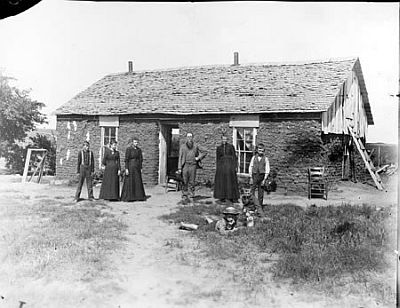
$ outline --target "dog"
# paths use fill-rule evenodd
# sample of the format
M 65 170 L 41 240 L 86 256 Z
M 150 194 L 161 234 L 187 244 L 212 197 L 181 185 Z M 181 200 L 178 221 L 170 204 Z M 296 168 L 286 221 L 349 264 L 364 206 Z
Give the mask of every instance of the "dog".
M 251 192 L 251 189 L 249 188 L 241 188 L 240 191 L 241 195 L 241 199 L 242 203 L 244 209 L 246 209 L 250 211 L 254 211 L 256 210 L 256 206 L 254 201 L 254 197 Z
M 267 182 L 266 180 L 262 188 L 266 191 L 268 195 L 272 192 L 275 192 L 277 188 L 277 184 L 275 180 L 268 177 Z
M 266 191 L 268 195 L 272 192 L 276 192 L 277 186 L 276 180 L 277 176 L 277 171 L 275 170 L 273 170 L 268 176 L 266 181 L 265 182 L 263 187 L 264 191 Z

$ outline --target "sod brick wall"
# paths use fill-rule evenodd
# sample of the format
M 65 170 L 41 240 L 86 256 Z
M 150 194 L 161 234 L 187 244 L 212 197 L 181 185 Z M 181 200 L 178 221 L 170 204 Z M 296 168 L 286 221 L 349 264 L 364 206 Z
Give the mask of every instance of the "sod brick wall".
M 57 129 L 57 142 L 56 161 L 57 179 L 71 179 L 76 178 L 77 168 L 78 152 L 82 149 L 82 145 L 85 140 L 89 140 L 90 144 L 90 148 L 93 152 L 95 160 L 95 171 L 98 171 L 99 163 L 100 135 L 100 129 L 98 126 L 98 121 L 94 120 L 81 120 L 77 121 L 69 120 L 57 120 L 56 131 Z
M 100 162 L 101 134 L 101 129 L 97 120 L 82 120 L 78 121 L 58 120 L 57 123 L 57 179 L 72 179 L 76 176 L 78 151 L 81 150 L 83 141 L 87 140 L 87 136 L 89 136 L 90 148 L 93 152 L 95 157 L 95 172 L 99 171 Z M 155 184 L 158 180 L 158 133 L 159 129 L 156 121 L 146 122 L 141 121 L 121 120 L 118 133 L 118 147 L 121 157 L 121 167 L 125 169 L 125 152 L 128 145 L 128 141 L 130 137 L 135 137 L 139 138 L 139 146 L 142 150 L 144 157 L 142 175 L 144 184 Z
M 307 169 L 312 166 L 325 166 L 328 180 L 331 185 L 340 180 L 342 172 L 342 161 L 340 156 L 336 157 L 331 155 L 332 149 L 340 144 L 340 136 L 327 141 L 322 142 L 319 120 L 292 119 L 288 120 L 268 119 L 262 119 L 257 134 L 257 143 L 262 143 L 266 145 L 266 153 L 270 161 L 271 169 L 277 171 L 278 192 L 294 192 L 306 196 L 308 184 Z M 101 129 L 96 119 L 75 121 L 75 122 L 62 119 L 57 120 L 57 179 L 69 179 L 74 177 L 76 173 L 77 155 L 82 146 L 82 142 L 89 136 L 91 149 L 94 153 L 96 162 L 96 171 L 99 171 L 99 162 Z M 159 122 L 155 120 L 137 120 L 127 117 L 121 117 L 118 136 L 122 168 L 125 167 L 124 160 L 128 139 L 135 136 L 139 139 L 139 146 L 142 150 L 144 158 L 142 174 L 144 183 L 150 185 L 158 184 L 159 154 Z M 220 143 L 222 132 L 228 136 L 228 142 L 232 144 L 233 131 L 227 119 L 208 121 L 199 119 L 190 121 L 182 119 L 176 122 L 180 127 L 181 142 L 184 142 L 186 133 L 191 131 L 194 135 L 194 141 L 208 150 L 208 155 L 203 161 L 203 169 L 198 170 L 198 182 L 205 184 L 213 184 L 214 180 L 216 159 L 216 148 Z M 370 177 L 358 152 L 356 152 L 357 176 L 357 181 L 369 181 Z

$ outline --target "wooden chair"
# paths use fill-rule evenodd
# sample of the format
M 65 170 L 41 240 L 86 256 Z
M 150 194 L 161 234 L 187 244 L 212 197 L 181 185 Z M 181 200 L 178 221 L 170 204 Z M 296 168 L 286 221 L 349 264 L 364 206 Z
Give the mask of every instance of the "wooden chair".
M 327 200 L 328 196 L 328 192 L 327 181 L 325 176 L 324 167 L 310 167 L 308 170 L 308 197 L 309 199 L 314 198 L 322 198 L 326 200 Z
M 183 183 L 182 178 L 182 176 L 175 171 L 176 172 L 172 172 L 166 175 L 165 188 L 165 193 L 166 193 L 170 190 L 176 191 L 180 191 L 182 188 Z

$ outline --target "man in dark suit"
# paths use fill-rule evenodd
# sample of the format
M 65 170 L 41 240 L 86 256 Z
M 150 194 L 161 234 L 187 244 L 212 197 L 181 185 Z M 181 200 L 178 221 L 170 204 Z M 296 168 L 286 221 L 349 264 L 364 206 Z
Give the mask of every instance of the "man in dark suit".
M 182 196 L 184 200 L 188 200 L 189 191 L 190 189 L 190 196 L 193 198 L 195 194 L 195 187 L 196 171 L 199 166 L 200 161 L 209 153 L 198 145 L 193 142 L 193 133 L 187 133 L 186 142 L 181 145 L 179 153 L 178 168 L 178 173 L 182 172 L 183 182 Z
M 78 154 L 78 159 L 77 172 L 79 176 L 79 181 L 75 196 L 75 202 L 78 202 L 81 192 L 82 187 L 85 180 L 86 180 L 86 184 L 88 191 L 88 197 L 91 202 L 94 198 L 93 193 L 93 183 L 92 176 L 94 172 L 94 157 L 93 152 L 89 150 L 89 142 L 85 141 L 83 144 L 83 148 Z

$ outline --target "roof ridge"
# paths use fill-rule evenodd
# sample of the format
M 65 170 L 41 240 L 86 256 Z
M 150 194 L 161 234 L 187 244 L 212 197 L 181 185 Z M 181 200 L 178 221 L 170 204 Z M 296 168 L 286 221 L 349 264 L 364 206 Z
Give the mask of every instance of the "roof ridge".
M 218 68 L 239 67 L 262 66 L 290 66 L 309 65 L 327 63 L 337 62 L 356 61 L 360 57 L 355 56 L 351 57 L 343 57 L 322 59 L 316 60 L 308 60 L 288 61 L 266 62 L 255 62 L 243 63 L 237 66 L 230 64 L 212 64 L 193 66 L 172 67 L 168 68 L 160 68 L 150 69 L 136 70 L 131 73 L 127 72 L 112 73 L 108 74 L 103 77 L 114 76 L 136 73 L 157 72 L 161 72 L 186 70 L 206 68 Z

